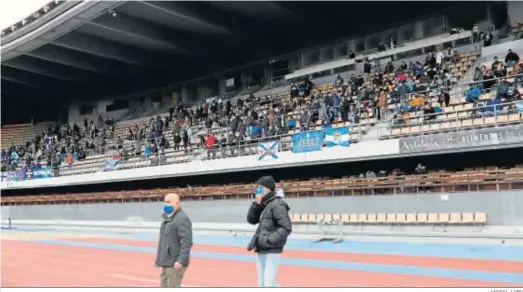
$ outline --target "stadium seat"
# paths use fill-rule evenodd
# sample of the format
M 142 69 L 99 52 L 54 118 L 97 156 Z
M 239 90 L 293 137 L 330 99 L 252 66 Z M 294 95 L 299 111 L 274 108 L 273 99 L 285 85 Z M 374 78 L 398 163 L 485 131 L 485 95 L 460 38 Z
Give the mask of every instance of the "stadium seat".
M 462 222 L 462 214 L 460 213 L 450 213 L 449 224 L 461 224 Z
M 348 214 L 341 214 L 341 221 L 344 225 L 345 224 L 350 222 L 350 215 Z
M 308 223 L 316 223 L 318 221 L 316 217 L 316 214 L 311 213 L 309 214 L 308 215 Z
M 300 222 L 303 223 L 308 223 L 309 221 L 309 214 L 301 214 L 300 217 Z
M 478 212 L 474 213 L 474 222 L 478 224 L 482 225 L 487 223 L 487 214 L 483 212 Z
M 426 213 L 421 213 L 417 214 L 417 222 L 421 224 L 425 224 L 428 223 L 428 214 Z
M 386 223 L 391 224 L 396 224 L 397 222 L 397 214 L 395 213 L 390 213 L 386 214 Z
M 396 217 L 395 223 L 402 224 L 406 224 L 407 222 L 407 214 L 403 213 L 398 213 L 397 212 Z
M 369 222 L 371 220 L 374 220 L 375 223 L 386 223 L 386 218 L 387 220 L 386 214 L 382 213 L 379 213 L 374 216 L 374 214 L 373 213 L 371 217 L 369 214 Z M 371 218 L 375 218 L 375 221 L 374 219 L 370 219 Z
M 409 213 L 407 214 L 406 215 L 406 223 L 411 224 L 415 224 L 420 222 L 417 221 L 417 217 L 415 213 Z
M 444 224 L 448 224 L 450 221 L 450 214 L 448 213 L 439 213 L 437 216 L 437 223 Z M 430 219 L 430 215 L 429 213 L 429 217 Z
M 374 224 L 377 223 L 377 214 L 373 213 L 369 213 L 368 215 L 367 213 L 367 219 L 366 223 Z
M 368 219 L 367 214 L 358 214 L 357 217 L 357 223 L 366 223 L 368 222 L 367 217 Z
M 464 212 L 466 213 L 462 213 L 462 223 L 465 224 L 470 224 L 474 223 L 474 213 L 468 212 Z

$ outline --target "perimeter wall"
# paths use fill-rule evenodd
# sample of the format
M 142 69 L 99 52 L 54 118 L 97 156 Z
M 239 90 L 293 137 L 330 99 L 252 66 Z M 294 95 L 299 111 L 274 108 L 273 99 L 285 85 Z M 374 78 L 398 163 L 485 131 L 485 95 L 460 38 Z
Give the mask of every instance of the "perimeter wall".
M 523 191 L 504 191 L 502 192 L 459 193 L 445 194 L 387 195 L 362 196 L 290 198 L 286 199 L 291 208 L 291 213 L 415 213 L 444 212 L 486 212 L 488 216 L 488 224 L 499 226 L 523 226 Z M 63 220 L 86 221 L 122 221 L 126 220 L 157 221 L 161 220 L 162 202 L 148 202 L 144 203 L 71 204 L 67 205 L 4 206 L 2 208 L 2 218 L 12 217 L 16 220 Z M 191 201 L 183 202 L 183 207 L 195 223 L 245 223 L 247 211 L 251 202 L 247 200 L 214 200 L 212 201 Z

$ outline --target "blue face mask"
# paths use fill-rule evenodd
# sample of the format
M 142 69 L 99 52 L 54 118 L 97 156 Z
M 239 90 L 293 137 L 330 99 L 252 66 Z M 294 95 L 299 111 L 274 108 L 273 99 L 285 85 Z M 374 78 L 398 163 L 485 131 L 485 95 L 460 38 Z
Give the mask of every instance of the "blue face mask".
M 254 193 L 256 196 L 259 195 L 263 194 L 264 190 L 263 187 L 259 186 L 255 188 Z
M 175 210 L 174 206 L 170 205 L 164 205 L 163 210 L 164 208 L 164 213 L 169 214 L 173 213 Z

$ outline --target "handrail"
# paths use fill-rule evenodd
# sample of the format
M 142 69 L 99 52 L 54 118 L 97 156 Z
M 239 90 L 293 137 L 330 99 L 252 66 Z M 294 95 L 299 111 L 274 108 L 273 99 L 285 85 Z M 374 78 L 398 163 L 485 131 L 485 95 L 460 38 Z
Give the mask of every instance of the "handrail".
M 496 77 L 479 81 L 475 81 L 459 83 L 454 85 L 454 88 L 447 92 L 451 95 L 451 99 L 454 97 L 453 94 L 459 93 L 462 95 L 466 94 L 466 91 L 470 85 L 475 84 L 481 84 L 487 82 L 495 81 L 500 84 L 501 82 L 510 79 L 515 79 L 515 81 L 523 83 L 523 73 L 519 73 L 521 74 L 517 74 L 500 77 Z M 409 98 L 418 95 L 429 94 L 435 92 L 435 89 L 428 89 L 423 91 L 409 93 Z M 436 89 L 436 93 L 437 92 L 441 92 L 441 88 L 445 86 L 441 86 Z M 485 91 L 488 89 L 481 89 L 480 90 Z M 521 78 L 520 82 L 518 80 Z
M 426 121 L 428 120 L 434 122 L 442 122 L 453 121 L 457 119 L 449 119 L 437 118 L 439 117 L 451 114 L 456 115 L 458 119 L 467 119 L 471 117 L 471 115 L 462 115 L 462 113 L 472 113 L 478 110 L 479 108 L 472 108 L 470 109 L 466 109 L 458 110 L 450 112 L 444 112 L 429 114 L 424 114 L 422 110 L 414 112 L 409 113 L 420 113 L 414 117 L 410 117 L 406 120 L 412 120 L 420 118 L 425 121 L 426 124 L 428 124 Z M 518 101 L 502 103 L 491 106 L 487 106 L 479 107 L 481 108 L 494 107 L 493 116 L 498 116 L 500 113 L 500 111 L 496 110 L 496 107 L 502 107 L 514 105 L 518 104 L 523 102 L 523 101 Z M 409 123 L 408 126 L 418 125 L 415 123 L 413 124 Z M 398 118 L 395 120 L 403 120 L 402 118 Z M 502 114 L 507 111 L 501 111 Z M 422 124 L 424 123 L 419 123 Z
M 281 141 L 279 151 L 290 151 L 292 148 L 292 139 L 293 134 L 284 134 L 269 137 L 255 138 L 234 142 L 228 142 L 224 144 L 215 144 L 215 147 L 210 149 L 204 145 L 192 144 L 188 145 L 187 149 L 183 149 L 183 145 L 180 145 L 180 150 L 175 150 L 166 154 L 151 154 L 152 158 L 161 157 L 167 159 L 171 158 L 176 161 L 169 162 L 159 159 L 157 165 L 165 165 L 170 164 L 183 163 L 194 160 L 210 160 L 215 159 L 216 154 L 220 153 L 219 158 L 225 158 L 252 155 L 251 150 L 260 143 L 277 141 Z M 352 128 L 358 128 L 358 138 L 367 125 L 355 124 Z M 91 166 L 99 164 L 103 168 L 102 161 L 96 159 L 96 161 L 81 164 L 80 167 L 87 164 Z M 132 155 L 128 155 L 123 159 L 144 158 L 143 154 L 139 156 Z M 106 154 L 114 154 L 120 152 L 117 150 L 112 150 L 104 149 Z M 101 148 L 96 149 L 92 149 L 90 153 L 95 154 L 101 153 Z M 315 130 L 301 131 L 295 133 L 311 132 Z M 132 144 L 128 145 L 123 147 L 131 148 Z M 60 167 L 65 169 L 69 166 L 65 165 Z M 129 168 L 141 168 L 141 166 Z M 86 161 L 95 159 L 86 159 Z M 109 159 L 108 155 L 105 159 Z

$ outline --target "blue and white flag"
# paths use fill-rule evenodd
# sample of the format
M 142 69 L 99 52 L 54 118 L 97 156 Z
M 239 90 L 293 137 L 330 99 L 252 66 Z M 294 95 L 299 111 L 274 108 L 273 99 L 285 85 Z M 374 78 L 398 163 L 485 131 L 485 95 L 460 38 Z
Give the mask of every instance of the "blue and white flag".
M 48 178 L 53 177 L 53 171 L 51 167 L 49 166 L 35 166 L 34 168 L 33 166 L 31 178 L 34 179 Z
M 322 148 L 324 140 L 324 130 L 316 130 L 318 131 L 313 131 L 293 134 L 292 139 L 292 153 L 300 153 L 316 151 L 320 151 Z
M 264 160 L 271 160 L 278 159 L 279 141 L 274 141 L 272 142 L 267 142 L 261 143 L 261 141 L 258 145 L 258 159 L 259 161 Z
M 349 133 L 350 131 L 348 127 L 340 127 L 338 128 L 333 128 L 325 129 L 325 142 L 327 147 L 341 146 L 345 146 L 346 147 L 350 146 L 350 137 Z
M 121 159 L 108 159 L 104 161 L 104 171 L 110 171 L 117 170 L 120 168 L 121 164 Z

